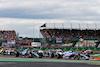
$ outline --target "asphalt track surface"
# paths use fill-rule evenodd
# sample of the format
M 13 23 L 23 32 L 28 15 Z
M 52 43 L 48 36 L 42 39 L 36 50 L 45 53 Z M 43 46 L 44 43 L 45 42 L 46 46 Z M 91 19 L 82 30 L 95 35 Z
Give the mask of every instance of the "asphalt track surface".
M 100 61 L 92 60 L 67 60 L 63 59 L 49 58 L 30 58 L 16 57 L 12 55 L 13 56 L 5 55 L 0 55 L 0 67 L 100 67 Z
M 0 67 L 100 67 L 99 65 L 92 65 L 84 63 L 69 63 L 55 62 L 0 62 Z
M 0 67 L 68 67 L 66 66 L 71 67 L 100 67 L 100 65 L 96 65 L 96 63 L 100 64 L 100 61 L 98 61 L 92 60 L 94 61 L 90 60 L 92 61 L 88 60 L 68 60 L 54 59 L 46 59 L 40 58 L 42 59 L 38 58 L 12 58 L 8 57 L 10 58 L 6 57 L 0 57 Z

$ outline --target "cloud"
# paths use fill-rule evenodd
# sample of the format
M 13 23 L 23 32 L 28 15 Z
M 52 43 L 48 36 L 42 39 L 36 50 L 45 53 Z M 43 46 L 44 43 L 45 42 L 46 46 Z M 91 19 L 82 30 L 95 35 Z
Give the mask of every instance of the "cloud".
M 75 20 L 99 20 L 100 18 L 100 8 L 99 10 L 100 5 L 100 1 L 98 0 L 82 0 L 84 1 L 80 0 L 1 0 L 0 3 L 0 17 L 16 18 L 20 18 L 35 19 L 60 19 Z
M 15 30 L 21 35 L 19 36 L 24 36 L 33 37 L 33 27 L 34 29 L 34 33 L 35 31 L 34 35 L 35 37 L 39 37 L 39 28 L 42 24 L 47 23 L 87 23 L 91 24 L 95 23 L 99 24 L 100 20 L 100 8 L 99 10 L 100 4 L 100 0 L 0 0 L 0 26 L 1 30 Z

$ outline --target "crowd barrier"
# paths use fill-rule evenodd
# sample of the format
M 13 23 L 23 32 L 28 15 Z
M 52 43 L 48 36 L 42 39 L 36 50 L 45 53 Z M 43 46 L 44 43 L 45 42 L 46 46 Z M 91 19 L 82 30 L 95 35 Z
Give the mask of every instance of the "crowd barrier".
M 46 51 L 49 50 L 62 49 L 60 50 L 67 51 L 69 50 L 74 51 L 80 51 L 91 50 L 96 51 L 100 51 L 100 48 L 14 48 L 17 49 L 22 49 L 23 50 L 28 49 L 32 50 L 33 49 L 38 49 Z

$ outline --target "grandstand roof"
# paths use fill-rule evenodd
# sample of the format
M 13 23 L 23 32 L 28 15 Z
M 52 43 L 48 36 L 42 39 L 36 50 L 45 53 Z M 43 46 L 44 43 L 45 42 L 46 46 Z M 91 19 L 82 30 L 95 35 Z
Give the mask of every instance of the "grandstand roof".
M 96 29 L 100 29 L 100 24 L 93 24 L 81 23 L 46 23 L 42 25 L 41 28 L 52 29 L 90 29 L 95 30 Z

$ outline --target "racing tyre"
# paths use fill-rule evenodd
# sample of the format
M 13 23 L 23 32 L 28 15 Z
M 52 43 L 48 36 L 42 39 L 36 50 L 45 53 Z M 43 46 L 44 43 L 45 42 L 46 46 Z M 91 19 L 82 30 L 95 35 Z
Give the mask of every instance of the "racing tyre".
M 52 59 L 54 56 L 53 52 L 50 56 Z
M 78 60 L 80 60 L 80 54 L 77 55 L 76 54 L 74 58 Z
M 41 53 L 39 53 L 39 58 L 42 58 L 43 56 L 43 54 Z
M 3 55 L 5 55 L 5 51 L 4 50 Z
M 61 58 L 60 57 L 60 54 L 57 54 L 57 59 Z
M 90 53 L 93 54 L 93 52 Z
M 11 51 L 10 54 L 11 56 Z
M 5 55 L 5 53 L 2 54 Z
M 90 55 L 88 53 L 86 56 L 90 57 Z
M 77 60 L 80 60 L 80 54 L 78 54 L 78 56 Z

